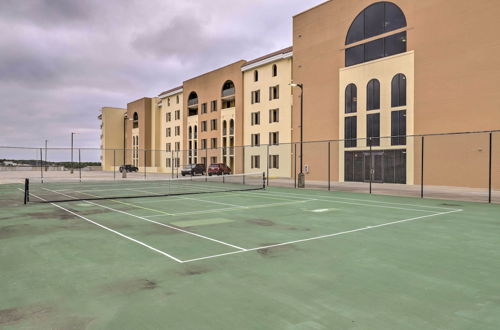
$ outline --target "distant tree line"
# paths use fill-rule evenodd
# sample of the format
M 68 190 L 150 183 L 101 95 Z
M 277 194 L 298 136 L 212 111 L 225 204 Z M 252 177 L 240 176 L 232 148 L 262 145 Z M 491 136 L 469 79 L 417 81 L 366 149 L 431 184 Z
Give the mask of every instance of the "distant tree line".
M 73 162 L 55 162 L 49 161 L 47 162 L 43 161 L 42 166 L 62 166 L 66 168 L 84 168 L 88 166 L 101 166 L 101 162 L 84 162 L 78 163 L 77 161 L 72 163 Z M 40 166 L 40 160 L 31 160 L 11 159 L 0 159 L 0 163 L 2 166 L 6 162 L 11 162 L 20 165 L 36 166 Z

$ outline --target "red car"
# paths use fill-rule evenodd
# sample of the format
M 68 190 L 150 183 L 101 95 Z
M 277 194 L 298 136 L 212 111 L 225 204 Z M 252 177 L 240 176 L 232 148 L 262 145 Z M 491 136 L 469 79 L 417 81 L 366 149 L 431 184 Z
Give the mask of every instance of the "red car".
M 216 175 L 226 175 L 231 174 L 232 171 L 231 170 L 228 166 L 222 163 L 217 163 L 215 164 L 211 164 L 208 169 L 208 171 L 207 171 L 209 176 Z

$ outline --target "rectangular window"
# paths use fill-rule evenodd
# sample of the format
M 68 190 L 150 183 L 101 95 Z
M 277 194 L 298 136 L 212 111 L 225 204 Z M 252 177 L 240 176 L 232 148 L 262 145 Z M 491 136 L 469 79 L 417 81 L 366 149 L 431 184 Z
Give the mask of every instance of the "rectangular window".
M 179 104 L 179 95 L 177 95 L 176 98 L 176 103 Z
M 251 145 L 254 146 L 260 146 L 260 134 L 252 134 L 251 137 Z
M 279 85 L 275 85 L 277 86 L 271 86 L 269 89 L 269 100 L 279 99 Z
M 252 169 L 256 169 L 260 168 L 260 156 L 258 155 L 255 155 L 251 156 L 251 167 Z
M 217 121 L 216 119 L 212 119 L 211 122 L 211 130 L 217 130 Z
M 176 110 L 175 113 L 175 120 L 179 120 L 180 118 L 180 110 Z
M 180 150 L 180 142 L 175 142 L 175 150 L 178 150 L 176 151 Z
M 279 169 L 279 155 L 270 155 L 269 158 L 269 168 L 272 169 Z
M 251 123 L 252 127 L 254 125 L 259 125 L 260 123 L 260 112 L 252 112 L 251 115 Z
M 201 149 L 203 149 L 203 150 L 207 148 L 207 139 L 202 139 L 201 142 Z
M 167 98 L 167 106 L 170 106 L 170 98 Z
M 166 167 L 171 167 L 171 159 L 170 158 L 166 158 Z
M 207 103 L 202 103 L 201 108 L 201 113 L 203 114 L 207 113 Z
M 168 112 L 166 115 L 166 122 L 170 122 L 171 120 L 171 112 Z
M 251 94 L 251 104 L 258 103 L 260 103 L 260 90 L 255 90 L 257 91 L 252 91 Z
M 269 135 L 269 144 L 272 145 L 278 145 L 279 143 L 279 132 L 270 132 Z
M 206 121 L 202 121 L 201 124 L 201 130 L 202 132 L 206 132 L 207 130 L 207 121 L 205 120 Z
M 217 157 L 216 156 L 214 157 L 209 158 L 211 159 L 211 164 L 216 164 L 217 162 Z
M 166 151 L 169 152 L 171 151 L 171 143 L 167 143 L 166 146 Z
M 217 148 L 217 138 L 211 138 L 211 148 L 213 149 Z
M 279 109 L 273 109 L 269 110 L 269 123 L 274 123 L 279 122 Z
M 175 161 L 176 164 L 175 165 L 176 167 L 180 167 L 180 158 L 176 158 Z
M 166 128 L 166 137 L 171 137 L 171 128 Z
M 213 112 L 217 111 L 217 100 L 213 100 L 212 102 L 211 100 L 211 112 Z
M 179 136 L 180 134 L 180 126 L 176 126 L 175 129 L 175 136 Z
M 391 114 L 391 145 L 406 145 L 406 110 L 402 110 L 398 111 L 393 111 Z
M 346 148 L 352 147 L 356 147 L 357 145 L 357 140 L 356 142 L 357 134 L 357 117 L 355 116 L 351 116 L 349 117 L 345 117 L 344 137 L 345 141 L 344 143 Z
M 367 115 L 367 131 L 366 135 L 369 140 L 368 141 L 367 146 L 369 146 L 370 144 L 370 137 L 371 139 L 371 145 L 373 146 L 380 146 L 380 114 L 378 113 L 376 114 L 371 114 Z

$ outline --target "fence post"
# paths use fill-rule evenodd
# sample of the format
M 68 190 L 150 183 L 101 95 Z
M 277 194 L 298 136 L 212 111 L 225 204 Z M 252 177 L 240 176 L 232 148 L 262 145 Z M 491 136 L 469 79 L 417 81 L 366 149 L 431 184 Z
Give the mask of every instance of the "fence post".
M 489 135 L 489 172 L 488 181 L 489 179 L 488 188 L 488 203 L 491 203 L 492 201 L 492 134 L 494 133 L 490 132 Z
M 243 184 L 244 186 L 246 182 L 245 175 L 246 171 L 245 160 L 245 147 L 243 144 L 242 149 L 242 166 L 243 180 Z
M 421 188 L 420 197 L 423 198 L 424 196 L 424 146 L 425 140 L 423 135 L 421 138 Z
M 368 138 L 370 158 L 369 163 L 370 161 L 369 176 L 369 193 L 372 194 L 372 188 L 373 170 L 373 164 L 372 145 L 372 138 L 370 137 Z
M 78 159 L 79 175 L 79 180 L 81 184 L 82 178 L 82 173 L 81 156 L 81 149 L 78 149 Z
M 113 149 L 113 179 L 116 180 L 116 149 Z
M 43 152 L 41 147 L 40 150 L 40 169 L 41 179 L 41 183 L 43 183 Z
M 147 180 L 147 149 L 144 149 L 144 179 Z
M 180 163 L 179 165 L 180 161 L 179 156 L 179 150 L 177 150 L 176 154 L 176 178 L 178 178 L 179 174 L 179 167 Z M 178 164 L 177 162 L 178 162 L 179 162 Z
M 330 146 L 331 142 L 329 140 L 328 142 L 328 191 L 332 190 L 331 189 L 330 178 L 331 180 L 331 159 L 330 161 L 331 155 Z
M 297 188 L 297 154 L 296 156 L 297 149 L 297 145 L 298 144 L 294 143 L 294 188 Z
M 270 161 L 269 156 L 270 158 L 269 151 L 269 142 L 267 145 L 267 162 L 266 160 L 267 168 L 267 186 L 269 186 L 269 165 Z
M 205 169 L 205 182 L 209 181 L 208 180 L 208 168 L 209 164 L 208 159 L 208 146 L 206 146 L 205 151 L 205 165 L 204 163 Z M 208 145 L 208 142 L 207 143 Z
M 263 172 L 263 189 L 267 188 L 266 187 L 266 174 L 267 173 Z

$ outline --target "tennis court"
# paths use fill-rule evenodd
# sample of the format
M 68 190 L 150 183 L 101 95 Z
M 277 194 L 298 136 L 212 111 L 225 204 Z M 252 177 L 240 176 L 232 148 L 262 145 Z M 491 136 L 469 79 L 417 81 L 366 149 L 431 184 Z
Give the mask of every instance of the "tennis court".
M 395 328 L 414 329 L 495 329 L 500 322 L 500 292 L 497 285 L 500 274 L 500 206 L 486 204 L 409 198 L 269 187 L 263 189 L 261 176 L 253 175 L 164 181 L 103 183 L 46 182 L 42 184 L 30 183 L 30 203 L 22 206 L 23 185 L 4 185 L 1 190 L 3 201 L 0 215 L 1 271 L 0 325 L 20 328 L 38 325 L 42 328 L 143 328 L 146 321 L 150 328 L 207 329 L 321 329 L 344 328 L 381 329 Z

